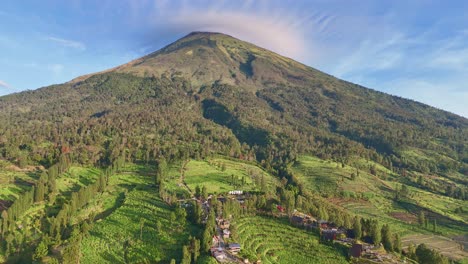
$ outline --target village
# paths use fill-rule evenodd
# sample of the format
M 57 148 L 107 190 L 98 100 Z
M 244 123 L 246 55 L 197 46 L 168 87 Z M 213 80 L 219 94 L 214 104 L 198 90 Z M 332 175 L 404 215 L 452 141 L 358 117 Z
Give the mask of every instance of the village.
M 403 263 L 399 257 L 385 251 L 382 245 L 377 246 L 354 239 L 352 229 L 347 229 L 327 220 L 319 219 L 307 214 L 295 210 L 289 216 L 281 205 L 275 205 L 277 212 L 272 214 L 272 216 L 283 218 L 288 218 L 291 225 L 319 234 L 321 243 L 327 243 L 333 246 L 338 247 L 346 248 L 348 253 L 349 258 L 353 259 L 355 263 L 360 263 L 361 260 L 366 263 Z M 241 244 L 232 240 L 230 228 L 232 215 L 224 219 L 219 212 L 216 212 L 216 233 L 212 239 L 212 246 L 210 250 L 211 255 L 220 263 L 261 263 L 261 259 L 254 262 L 240 257 L 238 253 L 242 250 Z M 240 207 L 245 207 L 245 202 L 248 198 L 250 194 L 238 190 L 229 192 L 224 196 L 219 196 L 215 198 L 223 205 L 230 199 L 239 203 Z M 206 220 L 210 207 L 210 200 L 215 197 L 211 195 L 205 200 L 196 200 L 202 206 Z

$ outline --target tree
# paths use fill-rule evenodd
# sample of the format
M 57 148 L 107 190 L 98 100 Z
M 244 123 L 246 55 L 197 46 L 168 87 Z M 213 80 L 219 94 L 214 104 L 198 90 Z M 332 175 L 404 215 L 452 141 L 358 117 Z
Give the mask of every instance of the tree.
M 433 224 L 433 232 L 437 232 L 437 224 L 436 219 L 434 219 Z
M 207 189 L 205 185 L 203 185 L 202 188 L 201 195 L 202 199 L 206 200 L 208 196 L 207 191 Z
M 182 253 L 182 257 L 181 264 L 191 264 L 191 255 L 189 250 L 187 246 L 183 246 Z
M 204 252 L 208 252 L 211 247 L 212 243 L 212 234 L 209 228 L 205 228 L 205 229 L 202 236 L 202 249 Z
M 381 232 L 382 242 L 385 249 L 389 252 L 393 251 L 393 245 L 391 235 L 390 227 L 386 224 L 382 226 Z
M 422 228 L 424 226 L 426 221 L 425 219 L 425 215 L 423 211 L 420 211 L 418 217 L 418 222 Z
M 80 263 L 81 251 L 81 239 L 82 239 L 79 228 L 75 227 L 72 232 L 68 245 L 65 247 L 63 255 L 63 262 L 66 263 L 75 263 L 79 264 Z
M 375 220 L 371 222 L 370 234 L 373 242 L 376 246 L 380 244 L 381 240 L 381 231 L 379 227 L 378 221 L 376 220 Z
M 193 254 L 193 258 L 192 258 L 195 263 L 200 255 L 200 249 L 201 245 L 200 244 L 200 240 L 193 238 L 192 241 L 191 245 Z
M 34 202 L 40 202 L 44 200 L 45 192 L 45 184 L 40 180 L 37 185 L 35 189 L 34 198 Z
M 353 230 L 354 236 L 356 240 L 359 240 L 362 236 L 361 223 L 360 219 L 356 216 L 354 219 Z
M 38 245 L 35 250 L 32 259 L 37 262 L 41 262 L 41 259 L 46 256 L 47 256 L 48 252 L 48 244 L 47 239 L 45 236 Z
M 398 253 L 401 253 L 402 251 L 402 244 L 400 236 L 397 232 L 395 235 L 395 237 L 393 245 L 393 250 Z

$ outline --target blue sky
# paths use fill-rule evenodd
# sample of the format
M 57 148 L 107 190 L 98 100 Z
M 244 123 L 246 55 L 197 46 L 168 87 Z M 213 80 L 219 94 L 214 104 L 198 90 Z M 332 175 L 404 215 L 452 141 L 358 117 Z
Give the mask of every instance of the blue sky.
M 66 1 L 58 0 L 3 0 L 0 6 L 0 95 L 65 82 L 77 76 L 102 70 L 122 64 L 156 50 L 192 31 L 213 31 L 222 32 L 254 43 L 346 80 L 371 88 L 418 101 L 468 117 L 468 12 L 468 1 L 394 1 L 354 0 L 278 1 L 273 0 L 255 1 L 159 1 L 103 0 L 99 1 L 73 0 Z

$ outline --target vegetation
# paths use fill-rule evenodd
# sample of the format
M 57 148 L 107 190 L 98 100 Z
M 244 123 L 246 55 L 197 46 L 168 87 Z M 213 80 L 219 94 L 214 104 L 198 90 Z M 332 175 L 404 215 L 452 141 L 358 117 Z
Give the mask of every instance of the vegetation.
M 244 245 L 244 256 L 259 258 L 265 262 L 318 263 L 339 263 L 347 260 L 333 248 L 319 243 L 317 235 L 289 226 L 284 218 L 272 220 L 271 216 L 291 216 L 297 210 L 353 230 L 352 237 L 377 245 L 381 242 L 386 250 L 399 254 L 402 248 L 411 248 L 409 257 L 421 261 L 445 261 L 444 257 L 428 248 L 435 248 L 434 243 L 412 246 L 417 234 L 432 237 L 449 237 L 466 233 L 467 223 L 468 121 L 464 118 L 415 102 L 374 91 L 335 78 L 276 54 L 222 34 L 194 33 L 159 51 L 112 70 L 79 78 L 67 83 L 0 97 L 0 141 L 1 255 L 4 262 L 87 263 L 120 262 L 210 263 L 208 251 L 214 230 L 215 213 L 227 217 L 234 214 L 239 241 Z M 251 194 L 242 205 L 224 196 L 230 190 L 245 190 Z M 205 209 L 201 204 L 209 195 L 214 195 L 210 205 L 214 210 Z M 216 198 L 227 199 L 221 207 Z M 450 255 L 449 251 L 437 248 L 443 255 Z
M 336 250 L 329 246 L 320 244 L 318 236 L 300 229 L 291 226 L 287 222 L 280 220 L 256 216 L 258 217 L 244 217 L 235 221 L 237 231 L 242 247 L 241 254 L 247 257 L 251 260 L 255 260 L 259 259 L 264 263 L 315 263 L 319 264 L 324 263 L 347 263 L 346 257 L 336 252 Z

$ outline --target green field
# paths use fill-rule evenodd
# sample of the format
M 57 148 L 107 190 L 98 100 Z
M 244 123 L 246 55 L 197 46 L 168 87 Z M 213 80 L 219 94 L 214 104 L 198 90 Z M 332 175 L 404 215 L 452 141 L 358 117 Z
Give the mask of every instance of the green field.
M 182 245 L 187 243 L 189 235 L 198 232 L 197 228 L 186 225 L 181 227 L 177 222 L 170 222 L 171 208 L 158 197 L 158 193 L 152 184 L 152 177 L 142 175 L 137 172 L 127 172 L 111 176 L 109 192 L 103 201 L 99 199 L 89 206 L 99 206 L 98 211 L 102 211 L 88 236 L 82 240 L 82 256 L 81 263 L 152 263 L 157 262 L 168 263 L 171 258 L 180 259 Z M 143 230 L 140 230 L 140 220 L 144 218 Z
M 205 186 L 208 193 L 225 193 L 233 190 L 258 191 L 262 191 L 262 180 L 266 192 L 273 192 L 279 181 L 275 178 L 256 165 L 239 160 L 235 160 L 224 158 L 209 158 L 206 160 L 190 160 L 184 164 L 174 165 L 170 167 L 167 179 L 167 189 L 173 191 L 180 195 L 189 197 L 189 189 L 192 194 L 197 186 L 201 187 Z M 181 174 L 181 168 L 183 165 L 183 176 Z
M 277 219 L 257 216 L 255 217 L 244 217 L 235 221 L 240 243 L 242 247 L 241 255 L 253 256 L 265 263 L 299 264 L 303 263 L 326 264 L 331 264 L 348 263 L 345 257 L 341 255 L 337 250 L 327 245 L 319 244 L 319 239 L 317 235 L 291 226 L 288 222 L 283 219 Z
M 0 160 L 0 202 L 13 201 L 17 198 L 19 194 L 23 193 L 24 191 L 29 190 L 37 178 L 39 173 L 34 170 L 23 170 L 5 161 Z
M 397 232 L 404 236 L 419 234 L 429 235 L 433 234 L 432 227 L 432 221 L 437 220 L 437 233 L 449 237 L 466 233 L 468 222 L 467 214 L 468 208 L 468 202 L 429 192 L 412 186 L 407 186 L 410 195 L 399 201 L 394 200 L 395 190 L 403 185 L 396 180 L 395 174 L 384 167 L 380 165 L 360 159 L 353 160 L 343 167 L 338 163 L 308 156 L 301 156 L 296 163 L 291 166 L 292 171 L 298 180 L 302 184 L 310 191 L 326 197 L 332 202 L 346 209 L 350 212 L 364 217 L 377 219 L 382 223 L 390 224 L 393 231 Z M 421 228 L 417 222 L 418 211 L 424 211 L 429 221 L 429 228 Z M 372 175 L 367 171 L 370 165 L 376 166 L 377 176 Z M 359 167 L 359 175 L 355 180 L 351 180 L 351 174 L 356 172 Z M 463 212 L 455 212 L 455 208 L 464 208 Z

